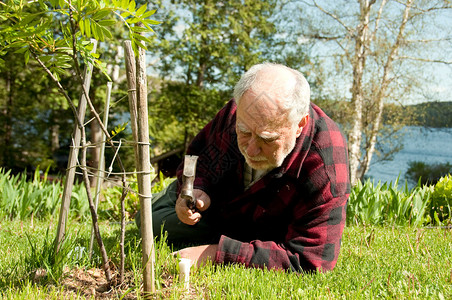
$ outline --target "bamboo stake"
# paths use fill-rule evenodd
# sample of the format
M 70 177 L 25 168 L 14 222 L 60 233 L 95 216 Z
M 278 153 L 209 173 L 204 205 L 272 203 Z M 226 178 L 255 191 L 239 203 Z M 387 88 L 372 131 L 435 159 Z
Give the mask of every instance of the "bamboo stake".
M 77 161 L 81 139 L 81 127 L 84 124 L 79 124 L 76 122 L 73 135 L 72 147 L 70 148 L 68 164 L 66 172 L 66 180 L 65 180 L 63 193 L 56 238 L 55 243 L 55 252 L 58 252 L 61 243 L 64 237 L 65 233 L 67 219 L 70 203 L 76 168 Z M 87 101 L 84 93 L 82 91 L 77 112 L 77 119 L 83 122 L 86 111 Z M 87 63 L 84 72 L 84 81 L 83 83 L 84 89 L 89 91 L 93 66 L 91 63 Z M 91 52 L 95 54 L 97 47 L 97 40 L 92 39 L 91 41 L 94 46 Z
M 99 197 L 102 184 L 102 178 L 104 173 L 105 167 L 105 150 L 106 136 L 104 132 L 101 132 L 101 139 L 102 143 L 100 146 L 100 151 L 99 164 L 97 172 L 96 184 L 94 204 L 96 213 L 97 213 L 99 201 Z M 112 87 L 112 82 L 107 82 L 107 92 L 106 99 L 104 107 L 104 113 L 103 124 L 107 129 L 109 114 L 110 98 Z M 92 228 L 90 241 L 89 248 L 89 258 L 91 261 L 93 247 L 94 237 L 94 228 Z
M 149 133 L 147 99 L 147 88 L 146 67 L 145 50 L 140 48 L 138 56 L 136 59 L 136 78 L 133 74 L 133 53 L 130 41 L 124 42 L 127 74 L 129 85 L 129 103 L 131 114 L 132 130 L 136 123 L 136 137 L 137 144 L 135 147 L 136 152 L 138 188 L 140 196 L 141 220 L 142 252 L 143 278 L 143 287 L 144 297 L 148 299 L 155 290 L 155 278 L 154 270 L 155 258 L 152 225 L 152 206 L 151 201 L 152 197 L 151 190 L 151 170 L 149 144 Z M 136 93 L 132 92 L 136 90 Z

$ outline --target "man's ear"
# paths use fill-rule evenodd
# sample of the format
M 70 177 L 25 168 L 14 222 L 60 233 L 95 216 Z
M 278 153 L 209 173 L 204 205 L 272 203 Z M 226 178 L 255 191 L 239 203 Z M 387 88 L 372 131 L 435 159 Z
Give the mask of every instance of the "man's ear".
M 307 115 L 303 117 L 298 124 L 298 125 L 297 129 L 296 134 L 297 139 L 300 135 L 304 127 L 308 124 L 309 116 L 310 115 Z

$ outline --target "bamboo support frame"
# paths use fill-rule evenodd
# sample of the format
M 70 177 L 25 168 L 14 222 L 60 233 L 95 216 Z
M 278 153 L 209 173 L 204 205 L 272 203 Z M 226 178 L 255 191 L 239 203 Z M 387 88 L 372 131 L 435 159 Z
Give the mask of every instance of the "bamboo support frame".
M 100 146 L 99 164 L 97 172 L 96 184 L 95 195 L 94 203 L 96 212 L 97 212 L 99 201 L 100 192 L 103 180 L 102 179 L 104 174 L 105 166 L 105 151 L 106 135 L 102 130 L 101 137 L 102 142 Z M 112 82 L 107 82 L 107 92 L 106 99 L 104 107 L 104 113 L 103 124 L 107 129 L 109 114 L 110 98 L 112 87 Z M 91 232 L 90 242 L 89 247 L 89 257 L 91 260 L 93 247 L 94 239 L 94 227 Z
M 135 154 L 137 165 L 137 170 L 138 188 L 140 196 L 141 222 L 142 252 L 143 280 L 143 292 L 146 299 L 150 298 L 151 294 L 155 292 L 155 276 L 154 272 L 155 258 L 154 240 L 152 228 L 152 219 L 151 166 L 150 161 L 149 138 L 148 112 L 147 101 L 147 86 L 146 63 L 145 53 L 144 49 L 139 49 L 138 57 L 134 61 L 134 56 L 130 41 L 125 41 L 124 44 L 127 76 L 129 88 L 129 102 L 133 134 L 136 139 Z M 133 66 L 135 61 L 135 69 Z
M 70 148 L 68 164 L 66 172 L 66 180 L 65 180 L 61 206 L 57 231 L 57 235 L 55 241 L 55 252 L 59 251 L 60 246 L 65 234 L 67 220 L 70 204 L 74 180 L 75 180 L 75 175 L 79 149 L 81 141 L 81 127 L 84 124 L 79 124 L 76 122 L 73 135 L 73 143 L 71 148 Z M 87 105 L 87 100 L 84 92 L 82 92 L 77 111 L 78 120 L 83 121 L 85 117 Z M 83 85 L 85 90 L 89 92 L 93 67 L 91 63 L 87 63 L 84 72 L 84 81 Z M 95 53 L 97 49 L 97 40 L 92 39 L 91 41 L 94 46 L 91 52 Z

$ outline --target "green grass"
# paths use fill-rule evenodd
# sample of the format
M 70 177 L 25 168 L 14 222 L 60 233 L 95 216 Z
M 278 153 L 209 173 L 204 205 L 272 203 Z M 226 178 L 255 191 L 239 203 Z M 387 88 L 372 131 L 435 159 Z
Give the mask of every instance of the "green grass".
M 164 242 L 157 245 L 157 267 L 158 290 L 154 298 L 177 299 L 185 298 L 198 299 L 367 299 L 373 298 L 452 299 L 452 230 L 436 228 L 432 229 L 409 227 L 347 226 L 344 232 L 341 254 L 337 265 L 333 272 L 312 274 L 298 274 L 279 271 L 263 271 L 259 269 L 246 269 L 239 266 L 208 266 L 191 270 L 191 288 L 188 294 L 182 289 L 182 285 L 178 282 L 177 261 L 170 255 L 171 251 Z M 1 220 L 0 228 L 0 298 L 11 299 L 60 299 L 64 296 L 70 299 L 84 299 L 83 290 L 68 294 L 63 275 L 58 283 L 50 278 L 33 283 L 31 273 L 43 257 L 31 251 L 30 242 L 43 251 L 45 243 L 47 230 L 50 224 L 48 239 L 54 239 L 56 225 L 54 221 L 36 221 L 32 228 L 29 220 L 8 222 Z M 136 295 L 141 281 L 141 260 L 140 251 L 141 247 L 137 231 L 134 225 L 129 225 L 126 240 L 126 269 L 131 270 L 128 290 L 117 290 L 115 298 L 120 298 L 121 294 Z M 101 226 L 107 249 L 115 265 L 119 259 L 115 253 L 119 252 L 116 239 L 120 225 L 103 222 Z M 89 239 L 89 223 L 73 223 L 70 228 L 71 236 L 66 240 L 72 248 L 87 246 Z M 77 261 L 71 253 L 62 263 L 68 270 L 76 268 L 88 269 L 100 262 L 95 254 L 93 262 L 88 261 L 85 253 Z
M 153 298 L 162 299 L 366 299 L 372 298 L 403 299 L 452 299 L 452 238 L 450 206 L 452 182 L 450 178 L 436 187 L 418 186 L 410 190 L 406 186 L 399 188 L 398 182 L 378 184 L 368 181 L 354 185 L 347 209 L 347 223 L 342 242 L 342 248 L 337 267 L 332 272 L 312 274 L 298 274 L 279 271 L 265 271 L 234 266 L 208 266 L 192 270 L 190 291 L 186 292 L 178 281 L 177 260 L 170 255 L 172 251 L 163 241 L 156 244 L 156 279 L 158 290 Z M 90 298 L 86 292 L 89 286 L 70 287 L 67 280 L 78 271 L 85 272 L 102 264 L 96 248 L 91 260 L 88 256 L 91 224 L 88 212 L 85 192 L 82 185 L 75 185 L 71 205 L 70 224 L 61 250 L 55 257 L 53 243 L 56 233 L 58 209 L 62 191 L 62 184 L 45 182 L 37 172 L 31 180 L 22 175 L 12 176 L 0 168 L 0 299 L 79 299 Z M 110 291 L 111 298 L 140 298 L 141 272 L 141 246 L 137 228 L 132 224 L 127 226 L 125 249 L 127 274 L 125 284 Z M 120 266 L 119 229 L 117 210 L 121 188 L 115 187 L 104 191 L 104 199 L 99 208 L 101 219 L 101 234 L 113 266 Z M 130 213 L 137 209 L 137 196 L 131 193 L 126 202 Z M 152 192 L 160 191 L 171 179 L 161 179 Z M 448 213 L 435 214 L 438 207 Z M 45 275 L 36 278 L 36 270 Z M 444 227 L 428 228 L 426 226 L 441 225 Z

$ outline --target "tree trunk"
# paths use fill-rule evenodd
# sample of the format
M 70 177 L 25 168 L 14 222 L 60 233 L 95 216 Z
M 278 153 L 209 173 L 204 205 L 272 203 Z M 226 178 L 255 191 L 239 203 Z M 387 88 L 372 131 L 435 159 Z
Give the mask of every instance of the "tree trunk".
M 12 135 L 12 118 L 11 109 L 13 104 L 14 76 L 9 68 L 6 72 L 6 76 L 5 80 L 6 86 L 6 96 L 7 94 L 6 104 L 2 112 L 4 116 L 4 132 L 2 152 L 1 161 L 1 165 L 4 166 L 11 164 L 12 160 L 12 151 L 11 147 Z
M 402 41 L 406 25 L 413 0 L 407 0 L 403 17 L 399 30 L 397 38 L 391 48 L 391 51 L 384 66 L 383 75 L 380 86 L 380 88 L 375 98 L 375 102 L 378 110 L 377 109 L 376 117 L 372 119 L 371 130 L 370 132 L 369 145 L 366 150 L 366 154 L 359 169 L 358 177 L 362 179 L 369 168 L 375 149 L 377 138 L 377 136 L 381 126 L 384 106 L 384 100 L 390 80 L 389 75 L 392 69 L 393 61 L 395 60 Z
M 54 123 L 51 127 L 51 150 L 53 154 L 55 152 L 60 149 L 59 134 L 60 125 Z M 54 121 L 55 123 L 55 120 Z
M 362 0 L 360 2 L 360 23 L 358 26 L 355 38 L 355 59 L 353 63 L 353 75 L 352 96 L 353 116 L 352 129 L 348 136 L 349 144 L 350 170 L 351 178 L 351 183 L 354 184 L 358 178 L 358 170 L 361 158 L 361 147 L 363 123 L 362 117 L 364 97 L 363 84 L 363 78 L 367 52 L 369 48 L 369 22 L 370 8 L 376 1 Z

